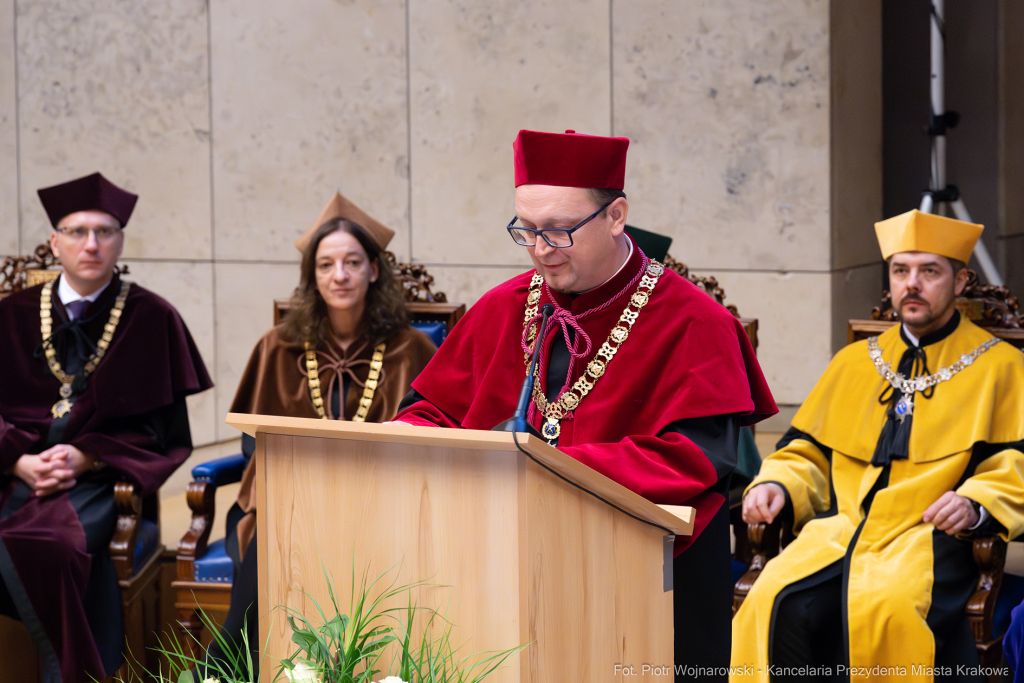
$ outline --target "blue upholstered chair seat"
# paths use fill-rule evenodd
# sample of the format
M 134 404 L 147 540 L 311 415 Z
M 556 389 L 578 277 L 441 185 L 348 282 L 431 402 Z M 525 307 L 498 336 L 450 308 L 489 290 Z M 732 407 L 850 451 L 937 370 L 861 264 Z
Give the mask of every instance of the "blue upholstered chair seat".
M 436 346 L 440 346 L 447 335 L 447 327 L 445 323 L 432 321 L 414 321 L 410 324 L 416 329 L 419 330 L 428 336 L 433 341 Z
M 231 583 L 233 579 L 233 564 L 225 549 L 225 539 L 220 539 L 209 544 L 203 557 L 194 560 L 194 573 L 193 580 L 199 582 L 224 583 Z
M 157 549 L 160 543 L 160 530 L 158 525 L 151 521 L 143 519 L 140 523 L 139 530 L 135 546 L 134 564 L 136 573 Z

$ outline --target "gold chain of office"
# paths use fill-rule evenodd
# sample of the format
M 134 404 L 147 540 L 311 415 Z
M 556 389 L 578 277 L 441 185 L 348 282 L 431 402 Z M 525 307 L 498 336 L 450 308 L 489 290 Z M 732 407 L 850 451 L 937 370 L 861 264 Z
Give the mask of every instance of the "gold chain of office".
M 351 421 L 356 422 L 364 422 L 366 418 L 378 384 L 387 343 L 383 342 L 375 346 L 370 364 L 370 368 L 358 409 Z M 313 405 L 320 419 L 328 419 L 324 409 L 323 400 L 321 392 L 317 358 L 315 349 L 311 349 L 310 342 L 305 342 L 305 356 L 307 371 L 309 395 Z
M 894 408 L 895 414 L 900 423 L 913 414 L 915 394 L 948 380 L 970 365 L 982 354 L 1001 340 L 994 337 L 988 340 L 971 352 L 961 355 L 957 361 L 946 367 L 941 367 L 935 374 L 908 379 L 898 372 L 893 371 L 891 365 L 882 358 L 882 352 L 878 345 L 878 336 L 868 338 L 869 356 L 881 376 L 895 389 L 903 394 Z
M 541 430 L 543 437 L 552 443 L 560 436 L 560 422 L 568 414 L 575 410 L 593 388 L 627 338 L 641 310 L 648 302 L 659 279 L 664 272 L 664 265 L 651 260 L 622 314 L 605 341 L 587 366 L 585 371 L 572 386 L 561 393 L 556 401 L 550 403 L 540 389 L 539 368 L 535 371 L 538 376 L 534 386 L 532 397 L 538 409 L 546 418 Z M 536 327 L 529 323 L 536 317 L 541 296 L 541 287 L 544 281 L 542 276 L 535 272 L 530 284 L 524 318 L 524 329 L 527 334 L 527 346 L 532 349 L 537 333 Z M 530 353 L 524 353 L 528 373 L 531 359 Z
M 56 420 L 71 412 L 73 404 L 72 398 L 75 375 L 69 375 L 64 372 L 56 358 L 56 352 L 50 340 L 52 333 L 52 295 L 53 281 L 45 284 L 40 295 L 40 313 L 41 331 L 47 364 L 51 372 L 61 384 L 59 391 L 60 399 L 51 407 L 51 414 Z M 105 325 L 103 334 L 97 344 L 95 352 L 87 359 L 83 369 L 83 377 L 87 377 L 95 370 L 108 349 L 120 319 L 131 284 L 123 281 L 108 320 Z

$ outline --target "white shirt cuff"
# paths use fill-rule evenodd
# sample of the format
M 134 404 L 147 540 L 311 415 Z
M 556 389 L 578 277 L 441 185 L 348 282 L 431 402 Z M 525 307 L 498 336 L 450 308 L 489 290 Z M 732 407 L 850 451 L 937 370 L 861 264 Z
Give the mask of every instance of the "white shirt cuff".
M 979 521 L 967 530 L 972 531 L 979 527 L 991 516 L 989 512 L 983 507 L 985 506 L 979 504 Z

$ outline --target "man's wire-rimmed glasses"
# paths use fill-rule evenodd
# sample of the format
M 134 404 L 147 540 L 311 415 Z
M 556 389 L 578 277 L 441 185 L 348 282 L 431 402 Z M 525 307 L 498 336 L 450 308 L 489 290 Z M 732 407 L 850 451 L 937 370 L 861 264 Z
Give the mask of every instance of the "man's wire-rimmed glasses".
M 90 232 L 95 233 L 97 243 L 109 243 L 123 230 L 119 227 L 100 226 L 95 228 L 77 227 L 69 227 L 55 228 L 55 231 L 63 235 L 70 241 L 74 243 L 78 243 L 85 242 L 88 238 Z
M 538 235 L 542 237 L 547 244 L 555 248 L 565 248 L 573 245 L 572 234 L 603 212 L 613 202 L 609 202 L 569 229 L 532 229 L 515 225 L 519 217 L 515 215 L 506 228 L 516 243 L 523 246 L 536 246 Z

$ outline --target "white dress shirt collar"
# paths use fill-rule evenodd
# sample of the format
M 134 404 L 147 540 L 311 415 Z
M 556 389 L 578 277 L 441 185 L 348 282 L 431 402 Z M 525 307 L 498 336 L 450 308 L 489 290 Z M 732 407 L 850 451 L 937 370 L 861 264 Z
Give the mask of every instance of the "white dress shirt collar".
M 85 300 L 91 302 L 95 302 L 111 282 L 112 278 L 92 294 L 85 296 L 80 295 L 68 282 L 63 273 L 59 279 L 58 290 L 57 294 L 66 309 L 68 304 L 80 300 Z M 72 312 L 67 310 L 69 319 L 74 319 Z

